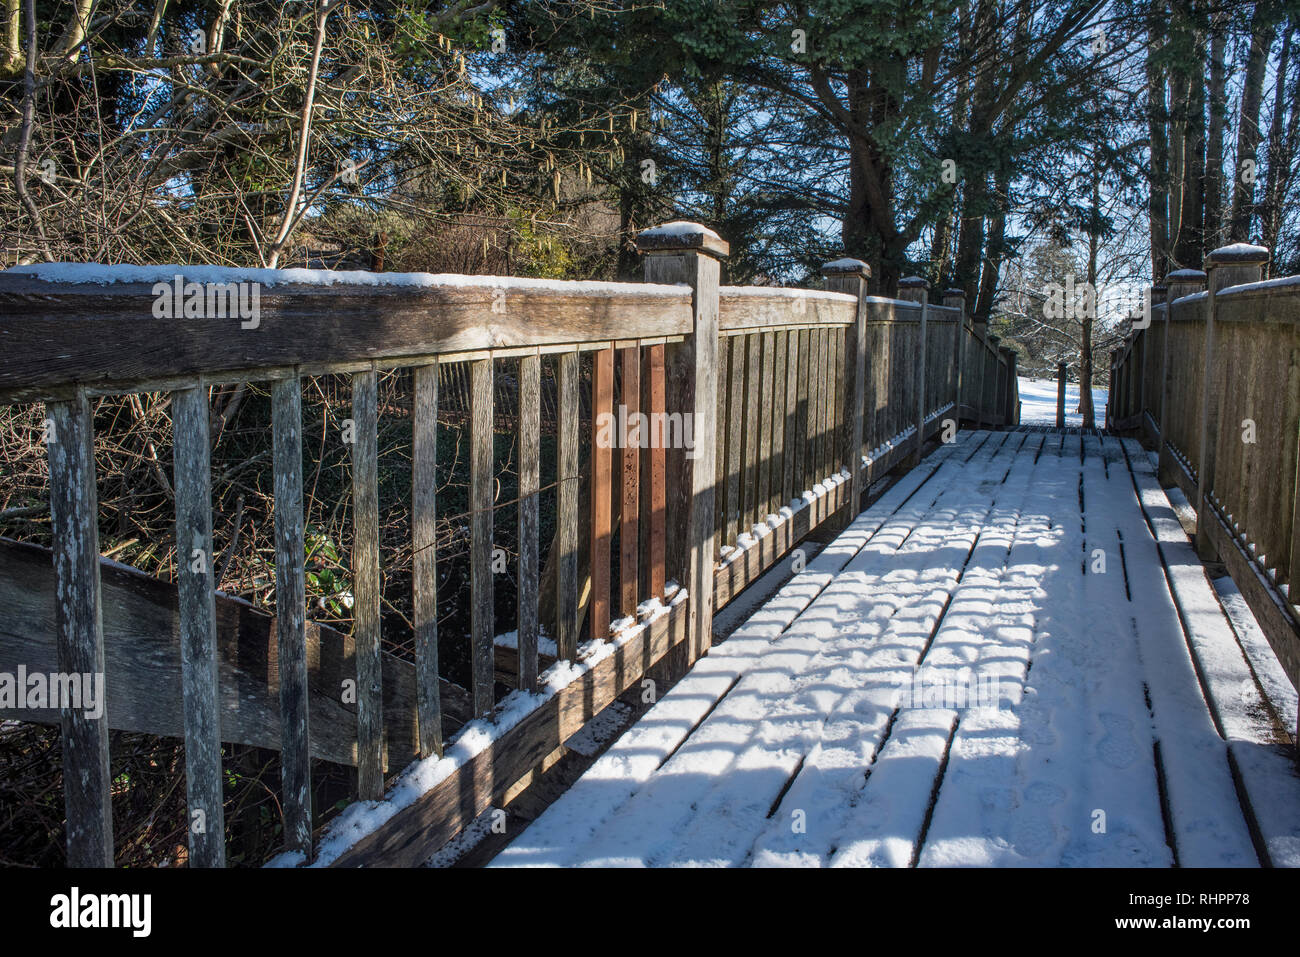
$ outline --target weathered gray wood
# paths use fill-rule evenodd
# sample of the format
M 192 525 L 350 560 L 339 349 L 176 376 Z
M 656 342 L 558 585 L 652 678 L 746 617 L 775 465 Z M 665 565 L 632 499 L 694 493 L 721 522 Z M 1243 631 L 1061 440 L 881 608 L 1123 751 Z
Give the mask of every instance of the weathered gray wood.
M 72 400 L 47 404 L 47 444 L 50 480 L 50 503 L 54 548 L 53 563 L 57 583 L 56 619 L 58 672 L 96 682 L 105 672 L 100 587 L 97 513 L 92 412 L 86 396 L 80 390 Z M 92 719 L 87 708 L 74 708 L 67 704 L 60 712 L 68 864 L 73 867 L 112 867 L 113 849 L 108 736 L 108 724 L 103 715 Z
M 774 331 L 790 326 L 848 325 L 852 323 L 857 304 L 837 292 L 773 287 L 720 287 L 719 329 L 723 332 L 746 331 Z
M 173 738 L 184 737 L 179 595 L 176 585 L 101 559 L 100 563 L 108 728 Z M 215 603 L 221 741 L 280 750 L 278 691 L 279 660 L 273 617 L 244 602 L 218 594 Z M 58 671 L 55 619 L 56 584 L 50 551 L 33 545 L 0 540 L 0 661 L 25 661 L 30 672 Z M 343 682 L 356 676 L 352 636 L 309 621 L 306 630 L 312 757 L 342 765 L 356 765 L 357 739 L 356 704 L 342 695 Z M 386 652 L 383 657 L 388 768 L 400 768 L 419 754 L 414 717 L 416 696 L 414 666 Z M 470 718 L 469 692 L 443 679 L 439 696 L 453 730 Z M 30 709 L 0 709 L 0 718 L 59 725 L 58 711 Z
M 561 659 L 571 661 L 576 658 L 578 631 L 578 555 L 579 545 L 578 504 L 580 488 L 579 449 L 578 354 L 562 353 L 558 358 L 558 439 L 557 540 L 558 560 L 556 565 L 557 651 Z
M 443 753 L 439 671 L 437 613 L 436 526 L 438 383 L 438 363 L 415 367 L 413 374 L 412 529 L 413 561 L 412 576 L 413 598 L 413 623 L 418 705 L 419 752 L 422 757 Z
M 205 386 L 172 392 L 173 456 L 173 482 L 176 510 L 177 579 L 185 734 L 187 806 L 190 814 L 188 833 L 190 866 L 225 867 L 223 788 L 216 632 L 214 566 L 211 522 L 209 405 Z
M 745 394 L 748 398 L 743 433 L 744 457 L 744 470 L 743 474 L 741 530 L 752 535 L 752 528 L 760 520 L 759 489 L 759 458 L 760 454 L 758 410 L 751 404 L 760 397 L 762 364 L 761 335 L 756 333 L 745 336 L 746 364 Z
M 470 493 L 471 565 L 471 661 L 473 708 L 476 717 L 490 716 L 494 705 L 493 652 L 494 626 L 494 591 L 491 568 L 493 544 L 494 460 L 493 359 L 482 359 L 472 363 L 471 409 L 471 489 Z
M 274 383 L 272 394 L 273 437 L 276 606 L 276 633 L 278 646 L 282 797 L 285 841 L 289 849 L 311 854 L 312 826 L 308 682 L 305 629 L 304 535 L 302 466 L 301 385 L 297 378 Z
M 788 503 L 785 493 L 786 458 L 785 453 L 785 428 L 788 415 L 786 404 L 787 396 L 787 378 L 788 334 L 778 331 L 774 336 L 775 356 L 774 365 L 772 430 L 770 442 L 772 457 L 769 512 L 779 513 L 780 508 Z
M 659 239 L 645 262 L 646 281 L 689 284 L 693 290 L 694 334 L 673 347 L 670 359 L 670 411 L 691 412 L 695 423 L 693 456 L 675 456 L 671 463 L 680 471 L 669 478 L 669 494 L 674 504 L 670 511 L 670 525 L 677 534 L 685 534 L 689 549 L 685 586 L 689 595 L 687 663 L 692 665 L 712 645 L 714 538 L 714 489 L 716 477 L 716 404 L 720 262 L 714 255 L 725 255 L 725 251 L 706 253 L 688 243 L 664 246 Z
M 917 397 L 915 421 L 916 435 L 913 453 L 913 463 L 919 463 L 922 457 L 926 435 L 925 425 L 928 397 L 928 350 L 929 294 L 928 287 L 921 287 L 921 314 L 919 327 L 915 379 Z
M 782 504 L 788 504 L 798 492 L 802 492 L 802 486 L 797 486 L 797 456 L 799 396 L 800 382 L 800 332 L 785 333 L 787 349 L 785 401 L 784 405 L 785 419 L 782 430 L 783 437 L 782 450 Z
M 772 440 L 775 409 L 773 383 L 775 367 L 774 342 L 775 334 L 768 332 L 754 338 L 761 338 L 761 382 L 758 401 L 758 435 L 757 440 L 758 464 L 756 521 L 761 522 L 772 512 L 771 478 L 774 462 Z
M 352 380 L 353 441 L 352 445 L 353 529 L 352 565 L 354 600 L 354 639 L 357 668 L 356 687 L 358 730 L 358 795 L 360 800 L 377 800 L 382 796 L 384 781 L 382 766 L 383 733 L 380 613 L 381 588 L 379 562 L 377 431 L 377 377 L 374 370 L 355 374 Z
M 729 361 L 730 349 L 729 340 L 723 338 L 718 349 L 717 392 L 716 412 L 719 425 L 716 431 L 716 459 L 719 471 L 715 482 L 715 529 L 720 545 L 726 545 L 729 541 L 727 533 L 727 517 L 729 513 L 729 484 L 727 480 L 727 446 L 731 407 L 729 399 L 730 384 Z
M 857 301 L 854 322 L 846 331 L 846 354 L 844 364 L 844 393 L 843 428 L 839 438 L 839 453 L 850 473 L 848 517 L 850 521 L 861 506 L 863 487 L 863 470 L 861 466 L 864 438 L 864 422 L 866 398 L 867 332 L 867 305 L 865 301 L 870 270 L 865 262 L 850 265 L 839 263 L 822 267 L 827 289 L 854 296 Z
M 519 688 L 531 692 L 537 689 L 538 665 L 538 513 L 540 417 L 540 356 L 524 356 L 519 361 L 519 492 L 518 517 L 517 621 L 519 661 Z
M 747 412 L 744 389 L 746 351 L 744 336 L 734 336 L 724 341 L 720 347 L 730 350 L 730 359 L 728 365 L 731 380 L 725 427 L 727 434 L 726 487 L 726 524 L 724 540 L 725 545 L 734 545 L 740 532 L 744 530 L 742 518 L 743 506 L 743 461 L 744 439 L 743 426 Z
M 527 286 L 511 278 L 494 288 L 479 277 L 435 286 L 338 284 L 334 286 L 282 284 L 261 288 L 256 326 L 236 318 L 156 318 L 152 312 L 156 298 L 151 283 L 51 283 L 6 271 L 0 275 L 0 313 L 22 325 L 22 334 L 0 332 L 7 361 L 0 369 L 0 403 L 71 396 L 70 382 L 127 390 L 135 383 L 203 373 L 262 370 L 293 366 L 305 368 L 397 356 L 423 357 L 456 352 L 685 334 L 691 327 L 690 301 L 684 290 L 650 290 L 643 284 L 607 284 L 600 288 L 559 289 Z M 504 296 L 507 312 L 504 321 L 492 307 Z

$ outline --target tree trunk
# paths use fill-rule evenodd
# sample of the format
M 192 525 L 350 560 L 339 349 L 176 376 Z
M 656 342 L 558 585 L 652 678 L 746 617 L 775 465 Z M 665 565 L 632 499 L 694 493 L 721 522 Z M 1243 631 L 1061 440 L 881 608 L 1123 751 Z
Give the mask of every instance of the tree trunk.
M 1157 281 L 1167 273 L 1169 261 L 1169 196 L 1170 158 L 1167 134 L 1167 117 L 1165 89 L 1166 78 L 1156 56 L 1164 41 L 1163 33 L 1166 10 L 1163 0 L 1153 0 L 1149 8 L 1147 22 L 1149 47 L 1146 64 L 1150 161 L 1148 171 L 1149 193 L 1149 225 L 1153 280 Z
M 1236 164 L 1229 236 L 1232 242 L 1244 242 L 1249 238 L 1252 216 L 1254 212 L 1254 187 L 1258 145 L 1260 140 L 1259 117 L 1268 54 L 1275 32 L 1270 5 L 1264 2 L 1256 2 L 1251 27 L 1251 41 L 1240 103 Z
M 1276 83 L 1267 150 L 1268 163 L 1263 191 L 1264 197 L 1259 213 L 1262 242 L 1269 250 L 1275 250 L 1281 225 L 1282 203 L 1294 163 L 1294 153 L 1289 149 L 1285 130 L 1287 102 L 1286 93 L 1294 20 L 1288 22 L 1284 30 L 1281 50 L 1276 71 Z
M 1227 24 L 1220 18 L 1211 27 L 1208 103 L 1209 115 L 1204 183 L 1205 248 L 1212 249 L 1223 244 L 1223 187 L 1224 135 L 1226 124 L 1226 74 L 1225 61 Z
M 1205 57 L 1205 37 L 1198 37 L 1194 46 L 1196 53 L 1193 66 L 1188 71 L 1188 90 L 1185 128 L 1182 199 L 1179 231 L 1174 253 L 1176 261 L 1185 268 L 1199 268 L 1204 258 L 1204 190 L 1206 127 L 1205 117 L 1206 89 L 1203 81 Z

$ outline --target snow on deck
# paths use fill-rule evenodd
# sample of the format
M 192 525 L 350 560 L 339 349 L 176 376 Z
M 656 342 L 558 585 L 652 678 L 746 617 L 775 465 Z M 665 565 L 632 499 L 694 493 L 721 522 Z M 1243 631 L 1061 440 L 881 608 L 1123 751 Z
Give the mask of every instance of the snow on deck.
M 1213 866 L 1300 865 L 1300 782 L 1286 741 L 1294 703 L 1268 701 L 1141 448 L 1132 441 L 1055 433 L 965 432 L 905 476 L 630 728 L 570 789 L 494 860 L 493 866 Z

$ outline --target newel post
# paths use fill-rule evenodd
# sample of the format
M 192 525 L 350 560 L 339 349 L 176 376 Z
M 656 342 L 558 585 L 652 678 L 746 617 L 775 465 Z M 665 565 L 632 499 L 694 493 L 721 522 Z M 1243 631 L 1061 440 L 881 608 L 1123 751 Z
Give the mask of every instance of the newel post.
M 928 371 L 926 365 L 929 300 L 928 283 L 921 277 L 911 276 L 899 281 L 899 299 L 920 304 L 919 326 L 912 375 L 916 396 L 914 425 L 916 432 L 914 448 L 908 459 L 910 465 L 916 465 L 921 459 L 924 445 Z
M 1060 360 L 1057 365 L 1057 376 L 1058 386 L 1056 420 L 1056 428 L 1063 428 L 1065 424 L 1065 413 L 1067 386 L 1067 363 Z M 1115 364 L 1112 363 L 1112 378 L 1114 375 Z
M 667 347 L 668 413 L 677 412 L 693 419 L 693 449 L 668 449 L 668 525 L 678 533 L 669 537 L 668 571 L 689 593 L 686 647 L 688 668 L 711 646 L 715 549 L 714 514 L 715 505 L 717 372 L 720 262 L 729 254 L 729 244 L 700 224 L 673 222 L 640 233 L 635 244 L 645 256 L 645 280 L 652 283 L 689 285 L 693 291 L 693 332 L 682 342 Z
M 1206 510 L 1214 490 L 1215 448 L 1219 431 L 1218 412 L 1218 398 L 1215 388 L 1214 363 L 1215 325 L 1218 293 L 1228 287 L 1260 280 L 1269 258 L 1269 251 L 1261 246 L 1239 243 L 1215 249 L 1205 258 L 1208 292 L 1205 331 L 1204 368 L 1200 433 L 1200 459 L 1198 468 L 1195 505 L 1197 514 L 1196 547 L 1202 558 L 1215 558 L 1215 551 L 1209 541 L 1207 530 L 1211 519 Z
M 846 331 L 844 409 L 840 456 L 850 474 L 848 512 L 845 523 L 851 522 L 861 509 L 864 475 L 862 458 L 866 393 L 866 362 L 867 284 L 871 274 L 870 265 L 858 259 L 841 259 L 822 266 L 826 290 L 856 296 L 857 302 L 854 323 Z
M 1199 270 L 1184 269 L 1169 273 L 1165 279 L 1165 340 L 1161 394 L 1161 414 L 1158 468 L 1158 479 L 1163 487 L 1172 487 L 1176 483 L 1173 470 L 1174 464 L 1171 452 L 1174 430 L 1171 407 L 1175 400 L 1172 395 L 1173 364 L 1177 361 L 1171 340 L 1173 339 L 1175 304 L 1178 299 L 1198 293 L 1206 288 L 1207 274 Z M 1179 423 L 1184 431 L 1181 440 L 1186 450 L 1191 429 L 1200 428 L 1198 423 Z

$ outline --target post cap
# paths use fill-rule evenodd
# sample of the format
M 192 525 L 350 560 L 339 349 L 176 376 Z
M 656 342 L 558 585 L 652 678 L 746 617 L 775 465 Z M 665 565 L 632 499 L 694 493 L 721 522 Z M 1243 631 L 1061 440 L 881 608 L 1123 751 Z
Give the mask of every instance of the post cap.
M 1237 265 L 1257 265 L 1262 266 L 1268 263 L 1270 257 L 1269 250 L 1264 247 L 1247 243 L 1235 243 L 1215 249 L 1205 257 L 1205 265 L 1210 266 Z
M 955 298 L 959 297 L 965 300 L 965 290 L 960 288 L 949 288 L 944 290 L 943 295 L 946 298 Z
M 1203 283 L 1207 281 L 1207 275 L 1204 271 L 1193 269 L 1180 269 L 1167 274 L 1164 281 L 1166 286 L 1175 283 L 1194 283 L 1198 282 Z
M 920 276 L 912 276 L 899 279 L 899 289 L 924 289 L 928 288 L 928 282 Z
M 639 251 L 647 254 L 698 250 L 718 258 L 726 258 L 729 254 L 729 244 L 720 238 L 716 232 L 700 224 L 683 221 L 674 221 L 642 231 L 636 238 L 636 245 Z
M 823 276 L 834 276 L 855 275 L 870 279 L 871 269 L 869 264 L 859 259 L 851 258 L 842 258 L 825 264 L 820 268 Z

